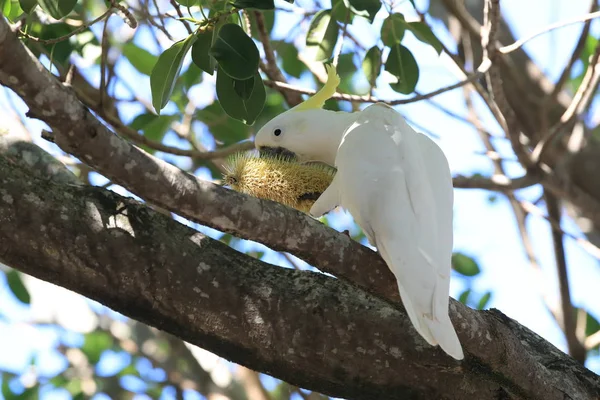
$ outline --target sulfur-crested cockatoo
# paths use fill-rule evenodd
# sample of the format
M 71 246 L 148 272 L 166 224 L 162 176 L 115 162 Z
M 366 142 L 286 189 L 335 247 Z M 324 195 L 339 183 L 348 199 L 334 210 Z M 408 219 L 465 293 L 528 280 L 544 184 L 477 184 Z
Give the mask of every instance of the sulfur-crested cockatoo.
M 254 141 L 259 151 L 293 155 L 301 162 L 317 161 L 336 166 L 337 172 L 331 184 L 312 206 L 310 214 L 317 218 L 339 205 L 348 210 L 396 277 L 400 295 L 409 317 L 417 332 L 431 345 L 440 345 L 445 352 L 456 359 L 464 359 L 462 348 L 448 314 L 450 277 L 453 240 L 453 187 L 448 163 L 441 149 L 428 137 L 412 129 L 401 115 L 391 108 L 381 103 L 371 105 L 359 112 L 335 112 L 322 109 L 323 103 L 335 93 L 339 80 L 334 68 L 327 66 L 328 80 L 324 87 L 312 97 L 276 117 L 261 128 Z

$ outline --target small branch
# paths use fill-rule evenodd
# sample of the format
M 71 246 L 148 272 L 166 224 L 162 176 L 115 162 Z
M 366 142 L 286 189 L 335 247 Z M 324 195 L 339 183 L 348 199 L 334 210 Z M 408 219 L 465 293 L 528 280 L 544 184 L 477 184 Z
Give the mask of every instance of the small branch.
M 600 248 L 595 245 L 589 241 L 574 234 L 564 230 L 562 228 L 557 220 L 548 216 L 537 206 L 533 203 L 526 201 L 519 201 L 520 206 L 528 213 L 543 218 L 551 225 L 554 230 L 559 230 L 563 234 L 571 238 L 579 245 L 588 253 L 593 257 L 600 260 Z
M 104 26 L 102 31 L 101 44 L 101 62 L 100 71 L 101 77 L 99 89 L 100 95 L 100 107 L 102 108 L 105 103 L 105 98 L 108 97 L 108 84 L 106 83 L 107 79 L 106 74 L 107 76 L 108 50 L 109 44 L 108 35 L 108 22 L 110 14 L 105 21 Z
M 184 16 L 181 10 L 179 3 L 178 2 L 174 0 L 170 0 L 170 3 L 172 6 L 176 11 L 178 16 L 179 16 L 180 20 L 184 25 L 185 26 L 188 33 L 192 35 L 193 31 L 187 21 L 183 20 Z
M 473 82 L 484 76 L 485 71 L 489 68 L 489 64 L 482 64 L 481 70 L 462 81 L 456 83 L 425 94 L 417 95 L 407 99 L 391 100 L 383 100 L 373 96 L 368 95 L 364 96 L 339 93 L 335 93 L 331 98 L 338 100 L 343 100 L 358 103 L 375 103 L 380 102 L 391 106 L 407 104 L 416 102 L 432 98 L 440 94 L 456 89 Z M 266 80 L 263 82 L 266 86 L 300 94 L 312 95 L 316 93 L 316 90 L 304 88 L 292 85 L 280 81 Z
M 500 9 L 499 0 L 486 0 L 484 11 L 484 34 L 482 34 L 482 47 L 484 50 L 484 59 L 488 58 L 493 64 L 487 75 L 487 80 L 488 86 L 493 95 L 493 101 L 501 112 L 504 118 L 504 122 L 503 127 L 510 141 L 516 156 L 526 169 L 530 169 L 532 165 L 529 155 L 524 147 L 520 142 L 519 138 L 521 134 L 518 121 L 514 111 L 509 104 L 503 91 L 500 67 L 497 63 L 499 56 L 496 37 L 500 20 Z
M 569 78 L 573 67 L 575 63 L 580 57 L 584 49 L 589 33 L 591 24 L 591 20 L 589 20 L 585 23 L 577 43 L 566 66 L 563 70 L 553 89 L 551 94 L 547 97 L 545 101 L 550 102 L 554 101 L 566 82 Z M 598 7 L 597 0 L 592 0 L 591 5 L 590 13 L 594 12 Z
M 333 63 L 334 67 L 338 67 L 339 58 L 342 52 L 344 39 L 346 38 L 347 34 L 348 21 L 350 16 L 350 11 L 348 8 L 345 18 L 345 20 L 342 25 L 342 28 L 340 44 L 338 49 L 335 53 L 333 59 Z
M 254 149 L 254 145 L 252 141 L 246 141 L 237 143 L 224 148 L 211 151 L 201 151 L 193 149 L 182 149 L 164 144 L 159 142 L 155 142 L 140 134 L 135 130 L 127 126 L 116 116 L 107 113 L 101 108 L 94 104 L 85 104 L 92 109 L 103 119 L 115 128 L 118 133 L 137 144 L 146 146 L 154 150 L 179 156 L 190 157 L 195 159 L 204 160 L 219 158 L 223 158 L 238 152 Z
M 244 386 L 248 399 L 257 400 L 272 400 L 272 398 L 267 390 L 265 389 L 260 380 L 259 373 L 255 371 L 240 365 L 237 368 L 237 375 L 239 379 L 241 384 Z
M 583 364 L 586 358 L 586 352 L 583 346 L 576 337 L 576 322 L 574 310 L 570 294 L 566 260 L 562 231 L 552 224 L 552 237 L 558 277 L 561 308 L 561 327 L 566 338 L 569 354 L 579 362 Z M 560 227 L 561 214 L 560 205 L 555 196 L 545 191 L 545 198 L 549 219 L 554 219 Z
M 503 174 L 496 174 L 489 178 L 473 176 L 474 177 L 455 176 L 453 179 L 453 184 L 455 188 L 470 189 L 483 189 L 503 192 L 512 191 L 532 186 L 540 182 L 540 176 L 532 171 L 521 177 L 512 179 Z
M 558 123 L 552 129 L 549 134 L 539 141 L 532 152 L 531 158 L 533 162 L 538 163 L 543 160 L 543 155 L 554 141 L 563 134 L 575 119 L 587 108 L 600 79 L 600 42 L 599 42 L 591 59 L 582 81 L 572 101 L 561 117 Z
M 18 31 L 20 36 L 24 37 L 35 42 L 41 43 L 46 45 L 55 44 L 66 40 L 73 36 L 78 34 L 87 29 L 93 25 L 107 17 L 113 10 L 112 6 L 101 15 L 89 23 L 82 25 L 69 33 L 63 36 L 57 38 L 51 39 L 44 39 L 38 38 L 27 33 L 21 30 Z
M 255 21 L 256 19 L 256 25 L 265 54 L 266 64 L 261 63 L 261 68 L 270 80 L 281 82 L 285 84 L 287 80 L 285 78 L 277 65 L 275 55 L 271 46 L 269 36 L 266 28 L 263 14 L 259 11 L 254 11 Z M 292 107 L 302 102 L 302 98 L 300 94 L 287 91 L 280 91 L 285 99 L 288 106 Z
M 585 347 L 587 351 L 591 350 L 600 345 L 600 331 L 597 332 L 587 337 L 585 341 Z
M 530 35 L 524 38 L 518 40 L 514 43 L 510 45 L 499 48 L 498 51 L 503 54 L 507 54 L 520 48 L 526 43 L 531 40 L 541 35 L 557 29 L 561 28 L 577 23 L 589 21 L 596 18 L 600 17 L 600 11 L 591 13 L 582 16 L 573 18 L 568 20 L 558 22 L 550 25 L 541 30 Z

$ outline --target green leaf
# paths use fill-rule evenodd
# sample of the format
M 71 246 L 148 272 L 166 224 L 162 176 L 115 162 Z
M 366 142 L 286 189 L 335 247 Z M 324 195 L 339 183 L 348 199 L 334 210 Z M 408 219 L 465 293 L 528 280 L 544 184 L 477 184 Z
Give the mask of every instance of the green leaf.
M 250 138 L 250 132 L 248 126 L 236 119 L 232 118 L 224 112 L 222 107 L 218 101 L 216 101 L 203 109 L 196 112 L 195 119 L 201 121 L 206 125 L 217 142 L 225 146 Z
M 37 6 L 38 2 L 37 0 L 19 0 L 19 2 L 20 6 L 25 13 L 30 14 L 34 9 Z
M 151 113 L 146 113 L 138 115 L 131 123 L 130 128 L 137 130 L 141 130 L 146 138 L 156 142 L 161 142 L 167 132 L 170 128 L 172 123 L 177 119 L 178 115 L 162 115 L 158 116 Z
M 47 25 L 41 25 L 39 28 L 39 34 L 32 29 L 31 34 L 36 34 L 41 38 L 45 40 L 58 38 L 72 32 L 73 28 L 67 24 L 60 22 L 62 23 L 58 23 Z M 74 49 L 74 48 L 69 39 L 55 44 L 48 45 L 44 45 L 47 51 L 52 53 L 54 61 L 60 64 L 66 63 Z
M 254 86 L 254 77 L 246 80 L 234 80 L 234 89 L 238 96 L 244 100 L 248 100 L 251 96 Z
M 372 23 L 377 13 L 380 9 L 382 4 L 380 0 L 343 0 L 347 8 L 348 8 L 355 14 L 366 18 Z
M 157 113 L 160 114 L 160 110 L 168 103 L 181 68 L 185 56 L 196 39 L 196 35 L 191 35 L 184 40 L 178 41 L 160 55 L 150 75 L 150 81 L 152 96 L 152 103 Z
M 303 72 L 307 69 L 305 64 L 300 61 L 298 57 L 298 52 L 297 48 L 293 44 L 281 41 L 282 42 L 277 42 L 273 41 L 273 47 L 281 59 L 281 64 L 285 72 L 290 75 L 296 78 L 299 78 Z
M 408 23 L 408 28 L 415 36 L 420 41 L 430 45 L 435 49 L 438 55 L 442 53 L 443 47 L 442 43 L 439 40 L 434 34 L 431 29 L 428 25 L 419 21 Z
M 193 86 L 202 82 L 202 70 L 193 63 L 191 63 L 186 71 L 180 75 L 180 80 L 181 78 L 183 84 L 186 91 L 188 90 Z
M 0 11 L 1 11 L 3 15 L 9 15 L 11 11 L 11 0 L 0 0 Z
M 332 11 L 331 16 L 340 22 L 344 23 L 347 21 L 349 25 L 352 22 L 354 15 L 346 6 L 343 0 L 332 0 Z
M 183 6 L 188 7 L 194 6 L 197 2 L 199 0 L 176 0 L 176 2 Z
M 122 49 L 122 53 L 134 67 L 141 73 L 147 75 L 151 75 L 153 69 L 156 64 L 158 57 L 152 54 L 146 50 L 137 46 L 132 42 L 127 42 Z
M 250 8 L 262 10 L 271 10 L 275 9 L 273 0 L 236 0 L 232 3 L 235 8 L 241 9 L 245 9 Z
M 392 47 L 385 65 L 385 70 L 392 74 L 397 78 L 397 82 L 390 85 L 393 90 L 405 94 L 412 93 L 415 89 L 419 76 L 419 70 L 417 62 L 411 52 L 407 48 L 399 44 L 397 44 Z
M 452 265 L 454 270 L 459 273 L 465 276 L 474 276 L 480 273 L 480 269 L 476 261 L 471 257 L 459 252 L 457 252 L 452 255 Z
M 477 309 L 480 310 L 484 309 L 487 305 L 489 302 L 491 298 L 491 292 L 488 291 L 481 297 L 477 305 Z
M 69 381 L 64 375 L 56 375 L 56 376 L 50 379 L 49 382 L 52 385 L 57 388 L 59 388 L 67 385 Z
M 20 17 L 24 14 L 24 12 L 18 0 L 11 0 L 10 14 L 5 14 L 6 17 L 9 21 L 14 22 Z
M 208 53 L 212 45 L 213 39 L 213 31 L 206 31 L 198 34 L 196 42 L 192 45 L 192 59 L 195 65 L 204 71 L 213 76 L 217 63 L 214 57 Z
M 243 80 L 251 78 L 257 71 L 259 62 L 259 52 L 254 42 L 243 30 L 239 25 L 230 23 L 225 25 L 219 30 L 217 38 L 209 52 L 218 62 L 221 69 L 227 74 L 234 79 Z
M 600 322 L 592 315 L 588 312 L 586 310 L 586 328 L 585 333 L 586 337 L 591 335 L 594 334 L 600 330 Z
M 367 51 L 367 52 L 362 63 L 362 69 L 371 87 L 374 87 L 376 80 L 380 73 L 382 64 L 382 51 L 376 46 L 374 46 Z
M 317 61 L 324 61 L 331 58 L 338 38 L 339 28 L 335 19 L 331 17 L 331 9 L 326 10 L 322 10 L 316 13 L 312 20 L 307 33 L 306 42 L 307 51 L 310 54 L 311 58 Z
M 469 297 L 472 291 L 471 289 L 466 289 L 465 291 L 461 293 L 458 299 L 459 301 L 460 302 L 466 305 L 468 304 Z
M 99 360 L 101 355 L 105 350 L 109 350 L 113 344 L 113 340 L 112 336 L 108 333 L 101 331 L 97 331 L 86 334 L 84 339 L 84 343 L 81 348 L 82 351 L 86 356 L 91 364 L 96 364 Z
M 18 271 L 14 270 L 10 270 L 6 275 L 7 282 L 10 289 L 17 299 L 23 303 L 30 304 L 31 299 L 29 293 L 22 280 L 21 275 Z
M 339 55 L 338 64 L 336 68 L 338 75 L 342 78 L 349 77 L 357 71 L 357 67 L 354 63 L 354 52 L 344 53 Z
M 44 11 L 55 19 L 60 19 L 64 17 L 70 13 L 74 8 L 78 0 L 38 0 L 39 5 Z
M 381 37 L 382 41 L 386 46 L 391 47 L 401 42 L 404 36 L 407 27 L 407 23 L 403 15 L 399 13 L 395 13 L 388 16 L 384 21 L 381 28 Z
M 225 112 L 232 117 L 242 121 L 248 125 L 252 125 L 262 110 L 264 106 L 266 98 L 266 94 L 262 80 L 258 72 L 255 73 L 254 80 L 254 85 L 251 96 L 247 99 L 240 98 L 234 87 L 235 80 L 225 73 L 223 69 L 219 66 L 217 74 L 216 89 L 218 99 Z

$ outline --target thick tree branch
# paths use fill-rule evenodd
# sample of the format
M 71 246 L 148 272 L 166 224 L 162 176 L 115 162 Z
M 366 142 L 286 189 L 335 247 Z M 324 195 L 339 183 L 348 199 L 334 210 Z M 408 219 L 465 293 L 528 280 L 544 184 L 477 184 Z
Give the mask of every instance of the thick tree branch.
M 273 267 L 240 253 L 137 202 L 94 187 L 61 184 L 31 175 L 29 171 L 0 157 L 0 178 L 2 185 L 0 202 L 0 261 L 42 279 L 53 282 L 99 301 L 124 314 L 170 333 L 231 360 L 303 387 L 337 396 L 366 399 L 393 399 L 402 398 L 497 399 L 499 395 L 525 399 L 562 399 L 565 393 L 576 399 L 592 398 L 600 394 L 600 382 L 597 377 L 531 332 L 496 311 L 476 312 L 455 304 L 451 307 L 467 348 L 478 342 L 489 348 L 498 347 L 502 355 L 490 365 L 474 357 L 458 363 L 428 346 L 414 332 L 407 317 L 395 307 L 344 282 L 318 273 Z M 520 382 L 500 371 L 503 364 L 524 377 Z

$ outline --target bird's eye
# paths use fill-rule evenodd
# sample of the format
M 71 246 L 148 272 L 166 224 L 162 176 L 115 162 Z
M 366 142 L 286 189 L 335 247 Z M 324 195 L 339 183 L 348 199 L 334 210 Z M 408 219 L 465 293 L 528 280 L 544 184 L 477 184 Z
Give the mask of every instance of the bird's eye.
M 282 132 L 282 130 L 278 128 L 276 128 L 273 132 L 274 135 L 276 136 L 280 136 Z

